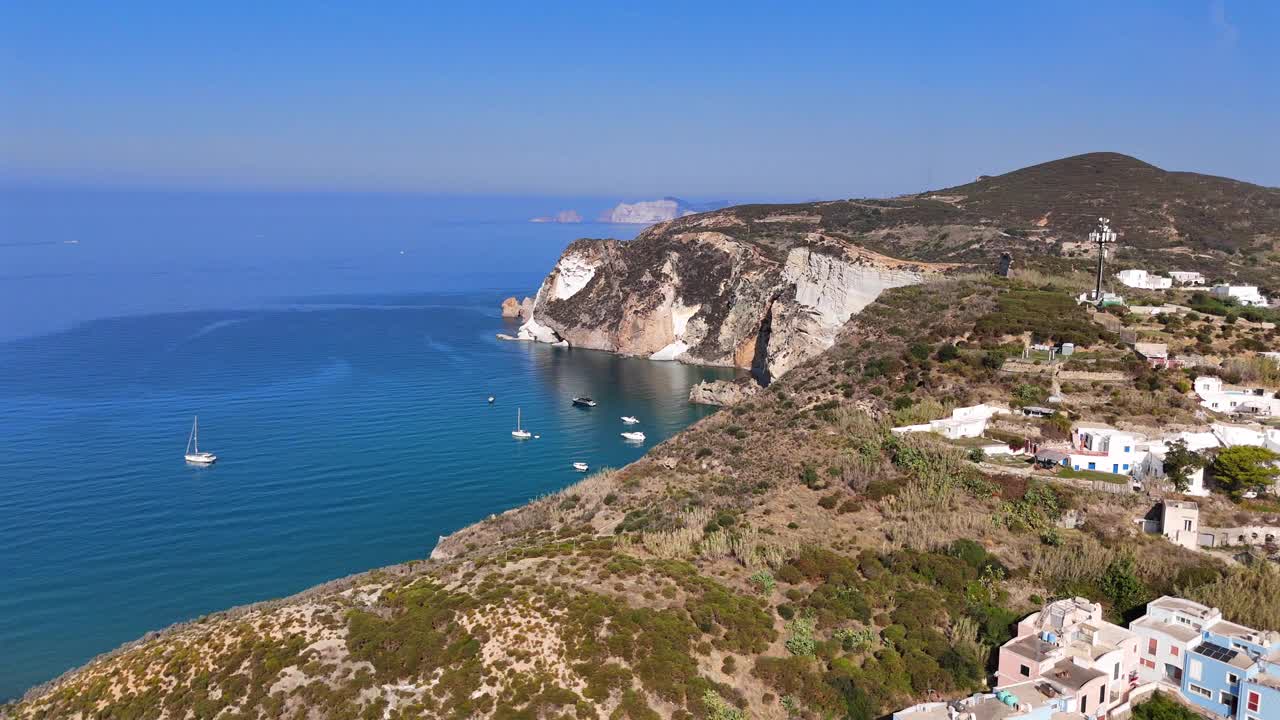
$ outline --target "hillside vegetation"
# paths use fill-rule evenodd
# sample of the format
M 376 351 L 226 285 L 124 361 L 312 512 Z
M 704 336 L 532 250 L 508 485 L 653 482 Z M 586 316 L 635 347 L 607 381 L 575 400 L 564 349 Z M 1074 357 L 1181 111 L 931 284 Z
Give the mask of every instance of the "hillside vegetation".
M 703 420 L 624 469 L 599 473 L 563 491 L 466 529 L 442 542 L 435 558 L 358 575 L 288 600 L 204 618 L 121 650 L 33 693 L 8 713 L 20 718 L 633 718 L 874 718 L 935 693 L 959 697 L 983 686 L 996 647 L 1009 637 L 1013 622 L 1049 597 L 1082 594 L 1103 600 L 1117 619 L 1160 593 L 1202 589 L 1206 596 L 1250 587 L 1215 560 L 1145 536 L 1112 519 L 1116 512 L 1142 512 L 1133 496 L 1107 496 L 983 470 L 960 448 L 926 436 L 894 437 L 886 429 L 901 417 L 1017 390 L 989 359 L 1005 334 L 1024 330 L 1014 307 L 1056 302 L 1057 292 L 1003 281 L 951 280 L 889 291 L 850 323 L 835 348 L 793 371 L 756 398 Z M 1256 597 L 1230 606 L 1242 622 L 1277 610 L 1277 597 Z M 1054 521 L 1072 509 L 1095 519 L 1077 530 L 1060 529 Z
M 1094 253 L 1086 238 L 1101 216 L 1108 216 L 1120 236 L 1113 261 L 1156 270 L 1200 270 L 1213 279 L 1243 278 L 1273 288 L 1280 262 L 1280 190 L 1198 173 L 1167 171 L 1123 154 L 1102 152 L 1069 157 L 993 176 L 984 176 L 968 184 L 890 199 L 857 199 L 785 205 L 744 205 L 659 224 L 642 235 L 672 237 L 683 233 L 710 230 L 781 251 L 817 234 L 898 258 L 932 262 L 991 263 L 1003 252 L 1013 252 L 1017 268 L 1086 269 Z

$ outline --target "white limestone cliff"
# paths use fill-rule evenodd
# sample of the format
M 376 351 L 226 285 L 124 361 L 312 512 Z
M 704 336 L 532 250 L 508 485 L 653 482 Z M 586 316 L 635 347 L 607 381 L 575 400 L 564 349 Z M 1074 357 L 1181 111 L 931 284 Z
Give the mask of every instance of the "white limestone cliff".
M 819 252 L 807 247 L 796 247 L 788 253 L 783 270 L 783 280 L 795 289 L 782 294 L 774 305 L 768 352 L 768 373 L 771 378 L 779 377 L 796 364 L 831 347 L 841 327 L 855 314 L 871 303 L 886 289 L 919 283 L 923 280 L 922 272 L 894 268 L 867 261 L 861 256 Z

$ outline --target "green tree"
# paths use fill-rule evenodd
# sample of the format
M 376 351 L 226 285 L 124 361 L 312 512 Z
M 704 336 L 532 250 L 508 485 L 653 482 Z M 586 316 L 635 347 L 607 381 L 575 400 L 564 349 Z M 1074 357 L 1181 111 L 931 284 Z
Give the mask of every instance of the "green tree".
M 1163 464 L 1163 470 L 1178 492 L 1185 493 L 1190 486 L 1190 476 L 1197 470 L 1204 466 L 1204 458 L 1188 449 L 1185 441 L 1177 440 L 1169 445 Z
M 1145 591 L 1141 582 L 1136 575 L 1134 560 L 1132 556 L 1124 555 L 1112 561 L 1103 574 L 1099 583 L 1101 589 L 1110 600 L 1117 615 L 1122 615 L 1140 603 Z
M 1044 392 L 1042 388 L 1038 386 L 1030 384 L 1019 384 L 1014 391 L 1014 396 L 1020 405 L 1029 405 L 1041 401 L 1044 396 Z
M 1156 692 L 1149 700 L 1135 706 L 1132 713 L 1133 720 L 1199 720 L 1200 716 L 1183 705 L 1173 700 L 1161 692 Z
M 1238 499 L 1249 491 L 1266 491 L 1280 476 L 1280 468 L 1275 463 L 1280 459 L 1280 455 L 1265 448 L 1253 446 L 1237 446 L 1222 450 L 1215 458 L 1211 466 L 1214 480 L 1234 498 Z

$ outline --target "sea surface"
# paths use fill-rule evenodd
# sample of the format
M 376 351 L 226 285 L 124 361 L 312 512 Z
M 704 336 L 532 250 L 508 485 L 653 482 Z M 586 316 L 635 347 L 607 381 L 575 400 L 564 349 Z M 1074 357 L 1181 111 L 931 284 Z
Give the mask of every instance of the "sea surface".
M 710 411 L 686 402 L 690 384 L 732 372 L 495 339 L 516 326 L 497 312 L 503 296 L 530 294 L 565 244 L 579 235 L 631 237 L 635 227 L 532 225 L 524 218 L 574 206 L 568 200 L 391 196 L 207 194 L 8 190 L 0 193 L 0 698 L 9 697 L 153 629 L 238 604 L 284 596 L 331 578 L 428 555 L 438 536 L 581 479 L 569 463 L 619 467 Z M 188 466 L 181 456 L 198 413 L 201 447 L 220 456 L 212 467 Z M 636 415 L 649 439 L 641 446 L 622 441 L 620 415 Z M 518 407 L 537 440 L 512 440 Z M 570 405 L 578 393 L 598 399 L 594 410 Z

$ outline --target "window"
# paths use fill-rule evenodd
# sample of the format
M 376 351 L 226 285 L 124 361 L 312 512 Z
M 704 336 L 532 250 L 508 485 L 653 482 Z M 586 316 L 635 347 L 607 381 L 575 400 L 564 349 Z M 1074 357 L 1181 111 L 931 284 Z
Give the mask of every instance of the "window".
M 1124 452 L 1127 453 L 1131 452 L 1131 446 L 1124 446 Z
M 1127 463 L 1123 464 L 1123 470 L 1128 470 L 1130 469 L 1130 465 Z
M 1099 694 L 1098 701 L 1100 705 L 1104 702 L 1105 698 L 1106 688 L 1105 684 L 1099 688 Z
M 1150 638 L 1148 641 L 1147 655 L 1157 655 L 1158 644 L 1157 640 L 1154 638 Z
M 1176 645 L 1170 645 L 1170 654 L 1175 657 L 1179 656 L 1180 650 Z
M 1239 678 L 1236 674 L 1232 673 L 1227 673 L 1226 677 L 1228 685 L 1234 686 L 1239 683 Z
M 1080 714 L 1087 714 L 1088 701 L 1088 697 L 1082 695 L 1080 705 Z
M 1191 679 L 1197 680 L 1201 680 L 1202 670 L 1202 662 L 1197 660 L 1191 660 L 1189 664 L 1189 672 Z
M 1118 680 L 1120 676 L 1120 663 L 1115 663 L 1113 671 L 1113 680 Z
M 1247 710 L 1250 712 L 1259 712 L 1260 708 L 1260 693 L 1253 691 L 1249 691 L 1247 694 Z
M 1185 531 L 1192 531 L 1192 520 L 1186 519 L 1183 524 Z
M 1176 616 L 1177 621 L 1182 624 L 1187 625 L 1191 625 L 1192 623 L 1190 620 L 1182 616 Z
M 1020 665 L 1019 672 L 1024 677 L 1030 677 L 1030 668 L 1026 665 Z
M 1096 468 L 1096 463 L 1094 462 L 1089 462 L 1087 466 L 1088 470 L 1095 470 Z
M 1212 692 L 1207 689 L 1191 683 L 1188 687 L 1190 692 L 1201 696 L 1207 699 L 1212 699 Z
M 1143 666 L 1153 670 L 1156 668 L 1156 663 L 1151 660 L 1143 658 L 1144 659 L 1140 659 L 1140 662 Z

